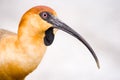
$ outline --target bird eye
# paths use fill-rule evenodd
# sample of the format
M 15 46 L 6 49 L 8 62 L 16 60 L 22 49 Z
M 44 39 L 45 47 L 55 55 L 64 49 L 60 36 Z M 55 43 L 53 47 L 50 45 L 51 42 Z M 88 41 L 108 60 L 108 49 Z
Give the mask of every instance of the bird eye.
M 48 13 L 47 12 L 43 12 L 42 11 L 41 16 L 43 19 L 47 19 L 48 17 Z

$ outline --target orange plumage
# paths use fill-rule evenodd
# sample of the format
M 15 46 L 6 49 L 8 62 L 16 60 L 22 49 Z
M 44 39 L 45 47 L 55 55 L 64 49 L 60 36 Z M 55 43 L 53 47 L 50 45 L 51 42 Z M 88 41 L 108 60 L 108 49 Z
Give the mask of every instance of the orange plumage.
M 24 14 L 21 20 L 19 25 L 18 32 L 17 34 L 1 29 L 0 30 L 0 80 L 20 80 L 24 79 L 26 75 L 27 75 L 31 72 L 37 67 L 41 60 L 45 52 L 46 48 L 46 46 L 44 44 L 43 37 L 45 36 L 44 33 L 46 29 L 50 27 L 50 24 L 47 23 L 40 18 L 39 15 L 38 15 L 40 11 L 47 11 L 53 14 L 55 14 L 55 12 L 51 9 L 47 7 L 43 6 L 38 6 L 31 9 Z M 45 23 L 46 25 L 43 24 Z
M 60 29 L 76 37 L 77 38 L 85 44 L 92 54 L 96 61 L 99 68 L 99 63 L 97 58 L 94 52 L 88 43 L 82 38 L 81 37 L 80 35 L 65 24 L 56 19 L 56 12 L 50 8 L 45 6 L 36 6 L 38 7 L 34 7 L 26 12 L 21 19 L 18 29 L 18 33 L 17 34 L 3 29 L 0 29 L 0 80 L 24 80 L 27 75 L 33 71 L 37 67 L 41 60 L 46 50 L 47 46 L 51 44 L 54 38 L 54 30 L 52 29 Z

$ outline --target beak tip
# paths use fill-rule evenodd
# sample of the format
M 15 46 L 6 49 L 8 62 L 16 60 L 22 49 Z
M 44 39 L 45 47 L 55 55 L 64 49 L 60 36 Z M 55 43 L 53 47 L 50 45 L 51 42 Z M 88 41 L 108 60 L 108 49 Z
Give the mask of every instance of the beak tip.
M 96 61 L 98 69 L 100 69 L 100 65 L 98 61 L 97 63 Z

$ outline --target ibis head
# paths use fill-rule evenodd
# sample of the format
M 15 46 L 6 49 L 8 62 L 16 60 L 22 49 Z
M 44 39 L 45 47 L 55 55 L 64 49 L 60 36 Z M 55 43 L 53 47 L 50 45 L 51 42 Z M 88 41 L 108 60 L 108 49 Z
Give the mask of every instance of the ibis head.
M 98 68 L 100 67 L 99 64 L 98 58 L 97 57 L 94 51 L 87 41 L 77 32 L 66 24 L 59 19 L 58 18 L 56 12 L 52 9 L 46 6 L 37 6 L 32 8 L 28 11 L 27 11 L 25 15 L 23 15 L 23 17 L 21 21 L 23 22 L 20 23 L 24 23 L 23 21 L 27 21 L 28 22 L 24 22 L 30 24 L 32 29 L 30 30 L 33 30 L 37 32 L 38 33 L 43 35 L 43 41 L 45 45 L 46 46 L 47 46 L 51 45 L 54 39 L 54 37 L 56 30 L 61 30 L 71 35 L 77 39 L 85 45 L 86 47 L 90 52 L 94 58 L 96 62 Z M 21 26 L 24 24 L 20 25 L 22 24 L 19 25 Z

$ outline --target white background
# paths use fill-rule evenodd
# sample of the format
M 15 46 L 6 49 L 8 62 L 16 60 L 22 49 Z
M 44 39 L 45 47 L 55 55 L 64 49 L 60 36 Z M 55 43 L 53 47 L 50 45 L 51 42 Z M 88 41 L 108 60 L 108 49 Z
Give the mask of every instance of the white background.
M 94 60 L 90 53 L 83 44 L 76 39 L 69 35 L 61 31 L 58 31 L 55 38 L 54 43 L 49 47 L 48 48 L 44 57 L 42 61 L 36 70 L 27 77 L 26 80 L 120 80 L 120 1 L 118 0 L 0 0 L 0 28 L 8 29 L 9 30 L 15 32 L 17 32 L 18 25 L 21 17 L 27 10 L 34 6 L 40 5 L 44 5 L 48 6 L 52 8 L 57 12 L 59 19 L 60 19 L 74 29 L 84 37 L 91 45 L 95 51 L 99 59 L 101 68 L 98 70 L 97 68 Z

